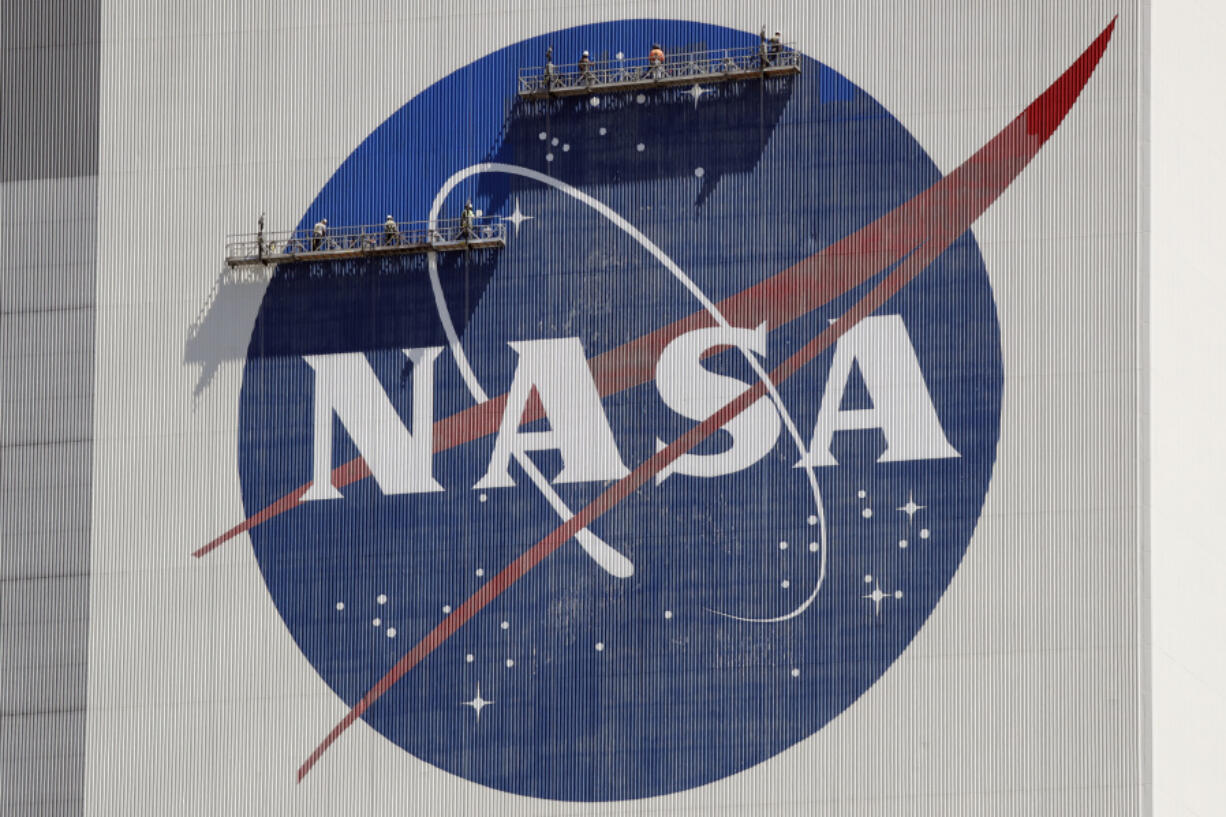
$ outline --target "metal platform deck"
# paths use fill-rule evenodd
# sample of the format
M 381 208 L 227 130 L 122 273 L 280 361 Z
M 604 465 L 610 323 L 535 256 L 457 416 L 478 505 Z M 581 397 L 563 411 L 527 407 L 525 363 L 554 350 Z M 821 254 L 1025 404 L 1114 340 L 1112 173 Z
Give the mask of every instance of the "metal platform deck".
M 608 93 L 716 82 L 760 79 L 799 74 L 801 70 L 801 55 L 789 45 L 710 50 L 668 55 L 662 64 L 652 64 L 647 57 L 594 61 L 583 67 L 577 64 L 539 66 L 520 69 L 518 73 L 518 96 L 527 99 L 541 99 L 589 94 L 600 92 Z
M 475 217 L 466 235 L 459 218 L 439 221 L 433 224 L 426 221 L 398 223 L 393 231 L 386 224 L 364 225 L 329 228 L 322 238 L 314 235 L 311 229 L 285 232 L 234 235 L 227 238 L 225 263 L 230 267 L 314 261 L 332 261 L 359 258 L 370 258 L 430 252 L 458 252 L 470 250 L 501 249 L 506 245 L 506 225 L 499 217 Z

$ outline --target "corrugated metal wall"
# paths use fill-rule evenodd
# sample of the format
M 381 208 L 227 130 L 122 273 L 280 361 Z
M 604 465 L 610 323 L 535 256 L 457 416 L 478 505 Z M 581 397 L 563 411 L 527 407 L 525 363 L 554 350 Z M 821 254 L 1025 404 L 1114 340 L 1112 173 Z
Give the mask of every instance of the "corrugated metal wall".
M 0 10 L 0 88 L 0 310 L 0 573 L 0 813 L 13 815 L 78 814 L 82 812 L 88 624 L 90 485 L 92 465 L 98 105 L 100 3 L 96 2 L 5 3 Z
M 515 3 L 426 11 L 401 5 L 121 3 L 4 8 L 4 116 L 0 354 L 13 376 L 2 378 L 3 516 L 0 611 L 2 805 L 16 813 L 339 813 L 494 813 L 1146 814 L 1148 780 L 1142 460 L 1142 104 L 1147 4 L 933 2 L 920 11 L 882 2 L 774 3 Z M 1061 73 L 1118 11 L 1116 36 L 1087 90 L 1047 148 L 973 228 L 999 314 L 1004 383 L 997 462 L 978 527 L 960 569 L 916 639 L 863 698 L 809 739 L 747 771 L 661 800 L 583 805 L 511 797 L 438 770 L 361 725 L 300 785 L 292 772 L 346 709 L 288 634 L 245 537 L 205 561 L 188 554 L 245 516 L 238 458 L 243 365 L 264 292 L 262 284 L 222 285 L 221 242 L 267 210 L 270 230 L 312 221 L 321 207 L 379 210 L 401 180 L 361 188 L 353 199 L 317 198 L 337 169 L 401 105 L 458 68 L 527 37 L 596 20 L 648 17 L 700 20 L 754 33 L 764 22 L 874 96 L 948 173 L 978 149 Z M 509 110 L 464 110 L 436 122 L 470 162 L 487 156 L 486 124 Z M 762 229 L 749 247 L 765 258 L 770 230 Z M 662 233 L 669 214 L 639 215 Z M 423 152 L 417 174 L 436 171 Z

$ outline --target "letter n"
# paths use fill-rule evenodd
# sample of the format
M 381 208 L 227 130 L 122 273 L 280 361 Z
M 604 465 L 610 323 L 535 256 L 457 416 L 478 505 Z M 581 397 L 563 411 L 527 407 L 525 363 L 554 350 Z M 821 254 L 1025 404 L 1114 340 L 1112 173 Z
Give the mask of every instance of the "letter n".
M 401 350 L 413 363 L 412 386 L 412 434 L 404 425 L 363 353 L 304 356 L 306 362 L 315 372 L 314 407 L 313 481 L 302 501 L 340 498 L 341 494 L 332 481 L 332 459 L 334 418 L 339 421 L 355 444 L 383 494 L 433 492 L 445 490 L 432 476 L 434 364 L 443 347 Z

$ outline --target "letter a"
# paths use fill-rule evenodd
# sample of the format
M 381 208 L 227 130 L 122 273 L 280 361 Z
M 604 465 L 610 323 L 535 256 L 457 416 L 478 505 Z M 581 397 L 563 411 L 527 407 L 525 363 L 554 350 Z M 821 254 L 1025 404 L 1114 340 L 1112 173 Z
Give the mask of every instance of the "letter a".
M 888 446 L 877 461 L 884 462 L 960 457 L 945 435 L 929 393 L 914 349 L 900 315 L 867 317 L 845 334 L 837 343 L 809 450 L 796 467 L 839 465 L 829 450 L 835 432 L 847 430 L 882 429 Z M 871 409 L 839 410 L 854 363 L 858 364 L 873 405 Z
M 303 357 L 315 372 L 313 481 L 302 501 L 340 498 L 341 494 L 332 482 L 333 418 L 338 418 L 358 449 L 383 494 L 395 494 L 444 491 L 443 487 L 432 477 L 434 364 L 443 347 L 401 350 L 413 363 L 413 434 L 407 430 L 363 353 L 352 353 Z
M 701 364 L 702 355 L 714 346 L 739 346 L 763 356 L 767 348 L 767 327 L 764 323 L 759 329 L 713 327 L 685 333 L 669 343 L 662 353 L 656 369 L 657 388 L 664 403 L 677 413 L 694 420 L 704 420 L 750 387 L 737 379 L 707 371 Z M 770 397 L 763 397 L 722 427 L 732 438 L 732 445 L 721 453 L 702 455 L 686 453 L 660 471 L 655 480 L 660 483 L 673 473 L 710 478 L 738 472 L 756 463 L 774 447 L 781 429 L 781 420 Z M 657 451 L 665 448 L 667 443 L 657 438 Z
M 581 344 L 577 337 L 545 340 L 514 342 L 509 344 L 519 355 L 519 362 L 508 393 L 499 431 L 487 471 L 473 488 L 514 487 L 514 481 L 508 471 L 510 458 L 535 450 L 558 449 L 564 466 L 553 482 L 562 483 L 619 479 L 629 473 L 619 453 Z M 518 430 L 534 388 L 538 396 L 552 430 L 539 432 L 522 432 Z

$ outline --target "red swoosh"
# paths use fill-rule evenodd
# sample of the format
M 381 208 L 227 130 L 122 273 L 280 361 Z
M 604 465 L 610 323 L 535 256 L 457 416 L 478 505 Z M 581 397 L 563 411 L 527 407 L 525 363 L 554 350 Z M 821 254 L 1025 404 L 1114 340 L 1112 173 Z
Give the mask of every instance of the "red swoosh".
M 830 346 L 863 318 L 871 314 L 927 267 L 991 205 L 1040 150 L 1069 112 L 1103 55 L 1115 27 L 1114 19 L 1069 69 L 1008 126 L 956 170 L 907 203 L 826 250 L 728 300 L 731 308 L 750 309 L 745 294 L 755 292 L 781 313 L 789 299 L 812 303 L 811 289 L 828 293 L 833 285 L 845 290 L 905 257 L 901 264 L 827 328 L 769 374 L 775 384 L 781 383 Z M 523 553 L 428 633 L 346 714 L 302 765 L 297 773 L 300 782 L 334 741 L 391 687 L 489 603 L 578 532 L 612 508 L 663 469 L 766 394 L 766 384 L 759 382 L 649 459 Z M 640 361 L 623 350 L 652 348 L 647 341 L 667 330 L 660 330 L 593 360 L 593 371 L 600 359 L 620 352 L 631 369 Z M 751 318 L 738 320 L 726 312 L 733 325 L 756 325 Z M 805 275 L 827 275 L 831 280 L 806 281 Z M 694 315 L 667 329 L 698 318 Z
M 771 330 L 799 318 L 861 284 L 900 259 L 949 221 L 955 209 L 981 201 L 982 207 L 961 227 L 964 231 L 981 211 L 994 200 L 1048 139 L 1072 105 L 1110 39 L 1114 21 L 1076 63 L 988 146 L 931 188 L 864 227 L 815 254 L 716 305 L 731 325 L 755 327 L 766 321 Z M 602 354 L 589 361 L 598 392 L 605 397 L 653 379 L 655 364 L 666 345 L 681 334 L 715 324 L 709 313 L 700 311 Z M 497 432 L 507 396 L 502 395 L 436 422 L 434 432 L 434 451 L 440 452 Z M 243 533 L 280 514 L 296 507 L 312 483 L 306 483 L 192 553 L 200 558 Z M 339 488 L 371 476 L 361 456 L 333 469 L 333 483 Z M 544 415 L 535 399 L 523 416 L 526 423 Z M 989 184 L 989 177 L 1009 169 L 1004 185 Z

